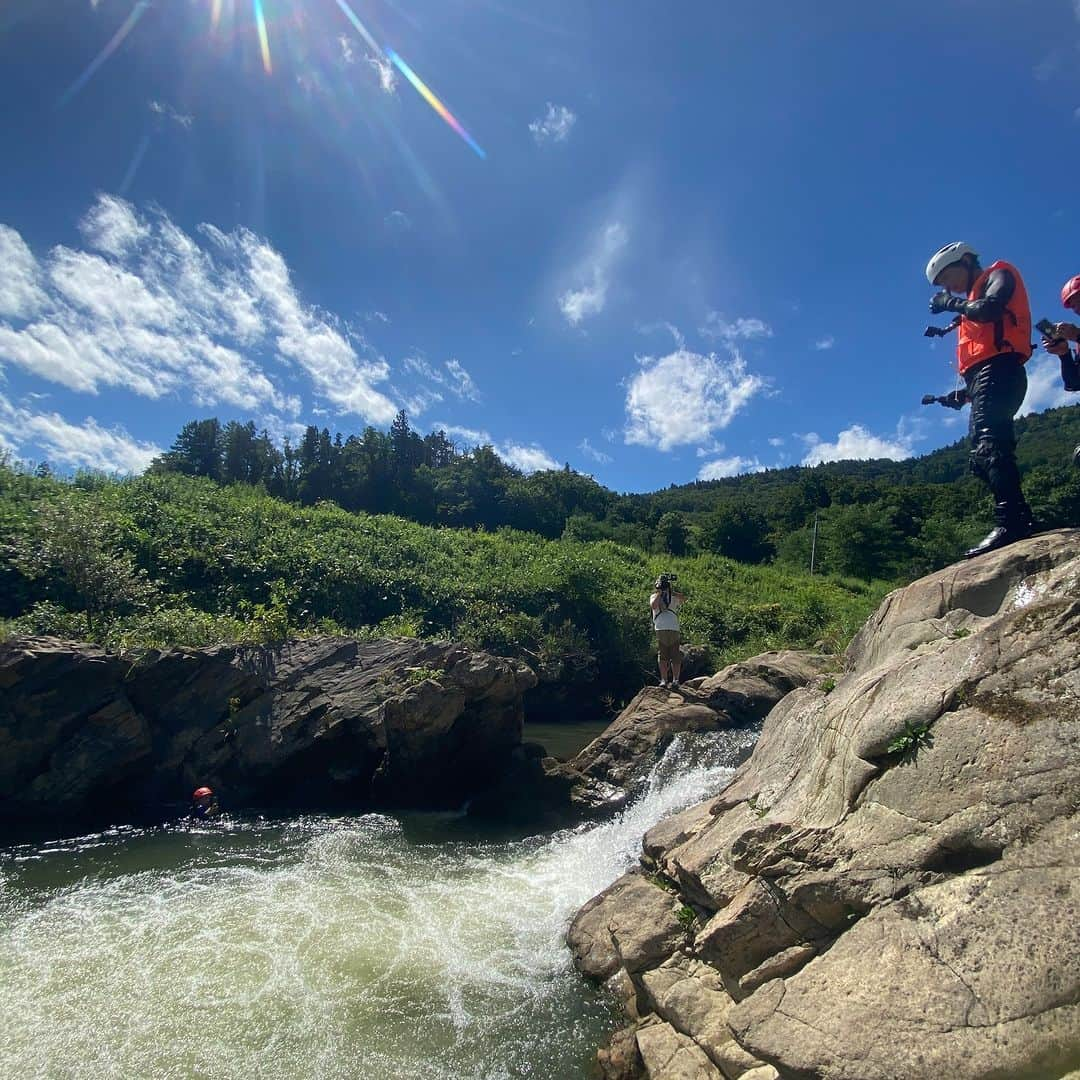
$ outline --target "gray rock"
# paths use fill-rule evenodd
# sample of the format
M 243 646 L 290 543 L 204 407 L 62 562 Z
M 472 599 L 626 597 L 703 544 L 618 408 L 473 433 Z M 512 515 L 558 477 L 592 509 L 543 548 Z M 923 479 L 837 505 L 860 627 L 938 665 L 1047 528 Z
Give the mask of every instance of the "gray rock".
M 724 1080 L 723 1076 L 693 1039 L 678 1032 L 668 1024 L 661 1022 L 640 1027 L 637 1032 L 637 1044 L 648 1077 L 652 1080 Z
M 733 1004 L 725 1021 L 745 1059 L 730 1064 L 799 1080 L 976 1080 L 1059 1077 L 1080 1066 L 1080 616 L 1080 531 L 1047 534 L 928 577 L 890 595 L 852 643 L 843 676 L 794 688 L 770 712 L 753 754 L 722 794 L 655 827 L 645 839 L 643 861 L 677 884 L 680 896 L 706 915 L 692 946 L 694 960 L 708 965 Z M 664 1019 L 703 1047 L 717 1036 L 713 1020 L 669 1003 L 675 951 L 632 974 Z M 712 1063 L 724 1069 L 728 1062 L 714 1048 Z
M 567 938 L 576 968 L 592 978 L 607 980 L 621 967 L 631 974 L 657 963 L 687 941 L 687 930 L 677 919 L 681 905 L 671 893 L 637 872 L 625 875 L 581 909 L 568 929 Z
M 44 639 L 13 639 L 0 645 L 0 816 L 29 818 L 77 814 L 93 806 L 184 800 L 194 784 L 211 783 L 227 806 L 266 800 L 295 805 L 456 805 L 497 778 L 522 741 L 521 696 L 536 680 L 526 666 L 448 643 L 405 640 L 357 642 L 348 638 L 296 640 L 275 648 L 230 646 L 151 653 L 135 663 L 88 645 Z
M 789 651 L 764 654 L 728 667 L 690 688 L 669 690 L 657 686 L 642 690 L 611 725 L 570 762 L 573 767 L 586 775 L 617 786 L 627 786 L 648 771 L 677 733 L 712 731 L 761 720 L 784 695 L 837 665 L 835 659 L 812 653 Z

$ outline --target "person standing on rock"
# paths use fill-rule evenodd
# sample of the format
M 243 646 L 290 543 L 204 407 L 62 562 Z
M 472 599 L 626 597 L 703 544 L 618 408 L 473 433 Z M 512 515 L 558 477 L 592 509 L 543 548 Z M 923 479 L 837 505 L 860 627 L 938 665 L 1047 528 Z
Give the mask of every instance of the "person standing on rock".
M 656 581 L 650 599 L 650 607 L 658 644 L 658 658 L 660 685 L 677 687 L 680 681 L 682 661 L 680 627 L 676 613 L 685 601 L 685 596 L 672 588 L 676 579 L 674 575 L 662 574 Z
M 971 558 L 1030 536 L 1034 530 L 1031 511 L 1023 495 L 1016 458 L 1013 419 L 1026 396 L 1027 378 L 1024 365 L 1033 353 L 1031 313 L 1026 288 L 1017 268 L 999 260 L 984 270 L 973 247 L 960 241 L 945 246 L 931 257 L 925 271 L 929 282 L 940 289 L 930 301 L 931 313 L 954 313 L 958 330 L 957 365 L 966 387 L 952 396 L 951 407 L 960 408 L 965 402 L 971 405 L 969 431 L 971 472 L 989 486 L 994 499 L 994 529 L 965 556 Z
M 1062 322 L 1055 324 L 1054 336 L 1044 335 L 1042 343 L 1047 352 L 1056 355 L 1060 358 L 1062 379 L 1065 390 L 1071 392 L 1080 392 L 1080 352 L 1074 353 L 1069 343 L 1080 341 L 1080 326 L 1069 323 Z M 1061 297 L 1064 307 L 1080 315 L 1080 274 L 1066 282 L 1062 289 Z M 1080 446 L 1076 446 L 1073 453 L 1073 463 L 1080 467 Z

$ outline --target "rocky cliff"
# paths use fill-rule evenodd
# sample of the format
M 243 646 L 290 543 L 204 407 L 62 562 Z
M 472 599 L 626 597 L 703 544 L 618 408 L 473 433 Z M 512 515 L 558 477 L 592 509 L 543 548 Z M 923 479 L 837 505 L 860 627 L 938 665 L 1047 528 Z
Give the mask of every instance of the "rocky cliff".
M 184 800 L 195 784 L 212 783 L 227 807 L 269 801 L 296 806 L 455 806 L 503 773 L 521 745 L 523 693 L 536 683 L 528 667 L 453 644 L 396 640 L 366 642 L 329 638 L 293 641 L 279 647 L 222 647 L 152 653 L 135 662 L 88 645 L 24 638 L 0 643 L 0 817 L 28 819 L 77 815 L 119 805 L 145 806 Z
M 642 865 L 585 906 L 568 936 L 579 969 L 619 990 L 632 1023 L 599 1054 L 602 1071 L 609 1078 L 905 1080 L 1062 1077 L 1080 1063 L 1080 531 L 1050 533 L 928 577 L 890 595 L 852 643 L 844 672 L 790 692 L 770 713 L 753 755 L 721 795 L 660 824 L 645 837 Z

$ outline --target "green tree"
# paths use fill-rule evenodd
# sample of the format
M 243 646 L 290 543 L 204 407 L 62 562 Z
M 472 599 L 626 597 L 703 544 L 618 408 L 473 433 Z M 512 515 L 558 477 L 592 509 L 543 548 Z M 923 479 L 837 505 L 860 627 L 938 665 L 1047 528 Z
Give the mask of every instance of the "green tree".
M 768 523 L 762 514 L 745 503 L 728 503 L 721 506 L 705 519 L 700 528 L 699 545 L 702 550 L 716 552 L 742 562 L 760 563 L 772 556 L 773 548 L 768 537 Z
M 687 552 L 689 537 L 689 530 L 684 514 L 677 512 L 667 512 L 661 516 L 657 523 L 655 535 L 658 548 L 663 552 L 677 556 L 683 555 Z
M 190 422 L 184 425 L 170 449 L 150 466 L 155 471 L 171 471 L 193 476 L 201 476 L 220 481 L 222 477 L 222 429 L 219 420 L 215 417 L 206 420 Z

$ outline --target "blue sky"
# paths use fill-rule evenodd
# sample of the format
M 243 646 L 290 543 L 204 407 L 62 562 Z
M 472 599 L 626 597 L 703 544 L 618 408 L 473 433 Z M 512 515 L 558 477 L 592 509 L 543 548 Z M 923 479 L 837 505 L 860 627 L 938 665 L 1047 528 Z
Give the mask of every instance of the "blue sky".
M 813 5 L 724 0 L 662 4 L 649 0 L 351 0 L 351 20 L 338 0 L 7 0 L 0 20 L 0 440 L 21 457 L 136 471 L 192 417 L 250 418 L 281 436 L 313 423 L 346 433 L 387 424 L 403 405 L 420 431 L 443 426 L 463 445 L 483 439 L 526 470 L 567 462 L 617 490 L 642 490 L 759 468 L 838 458 L 919 454 L 960 437 L 963 418 L 918 406 L 920 395 L 952 388 L 952 344 L 927 342 L 926 258 L 955 238 L 1022 268 L 1038 316 L 1060 317 L 1059 284 L 1080 269 L 1076 195 L 1080 164 L 1080 4 L 1069 0 L 915 0 L 901 5 L 829 0 Z M 1056 359 L 1033 360 L 1030 410 L 1062 403 Z M 391 62 L 391 49 L 438 95 L 485 156 L 444 122 Z

